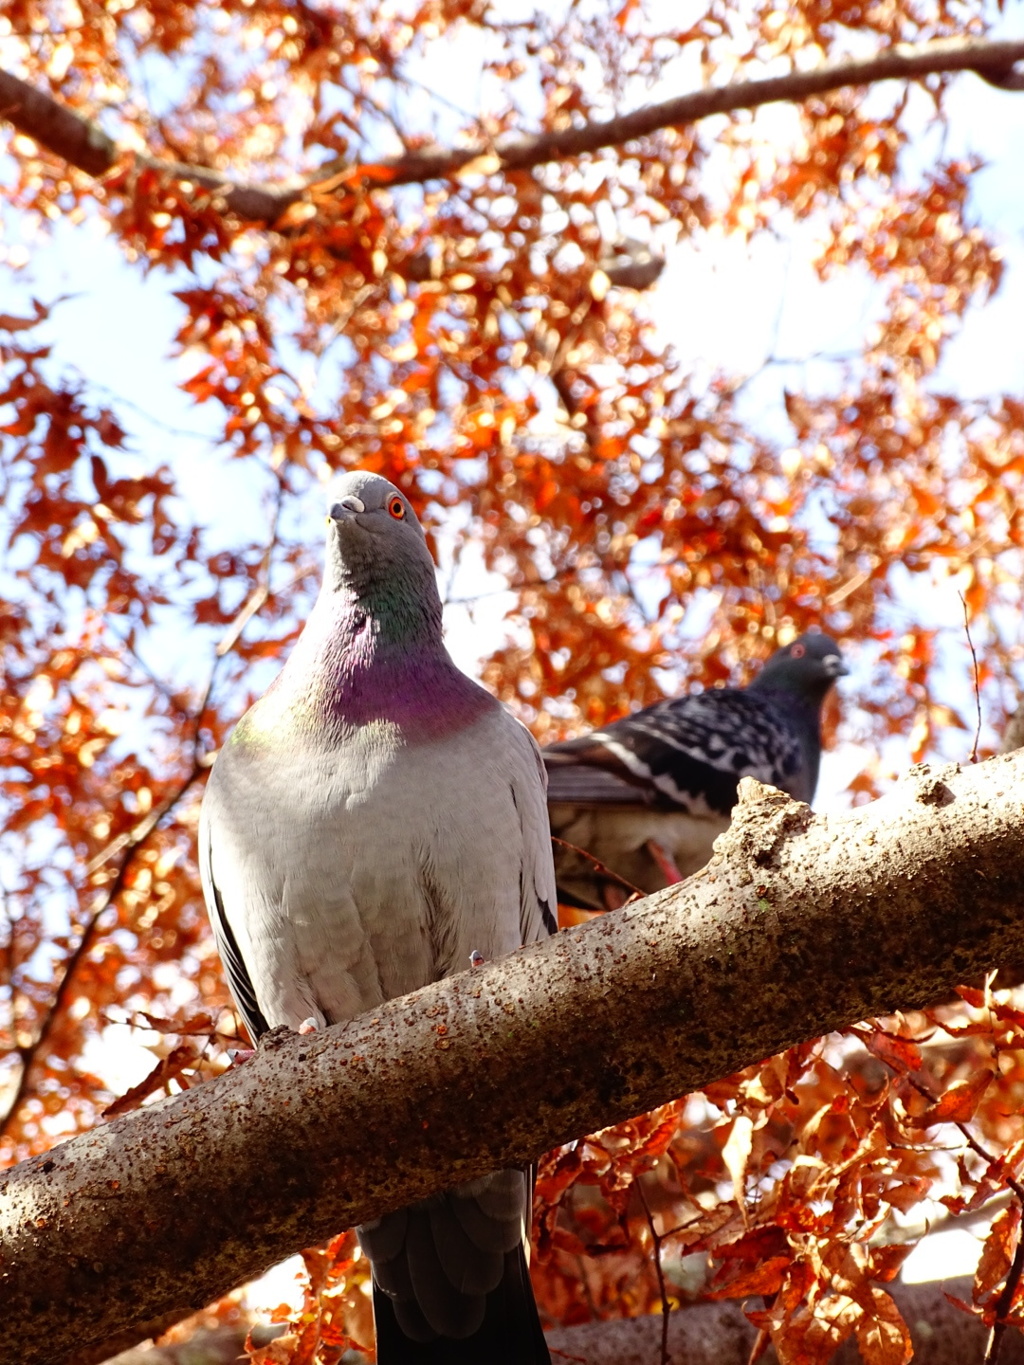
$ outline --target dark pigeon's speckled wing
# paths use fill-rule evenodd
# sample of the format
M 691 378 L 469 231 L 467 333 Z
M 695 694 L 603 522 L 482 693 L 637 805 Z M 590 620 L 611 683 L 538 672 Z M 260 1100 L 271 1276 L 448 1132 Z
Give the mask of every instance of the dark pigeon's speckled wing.
M 728 814 L 735 802 L 738 777 L 748 775 L 798 795 L 807 784 L 800 770 L 806 765 L 799 736 L 771 695 L 725 688 L 658 703 L 591 734 L 543 750 L 548 773 L 548 804 L 643 806 L 654 809 L 676 809 L 698 814 Z

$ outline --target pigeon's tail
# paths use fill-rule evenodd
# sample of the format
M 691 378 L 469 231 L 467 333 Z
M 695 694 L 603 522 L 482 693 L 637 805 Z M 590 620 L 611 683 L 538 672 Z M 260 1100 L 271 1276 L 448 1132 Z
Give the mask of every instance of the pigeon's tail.
M 529 1278 L 524 1247 L 505 1254 L 505 1270 L 499 1285 L 486 1298 L 483 1320 L 477 1330 L 465 1338 L 437 1337 L 423 1341 L 409 1337 L 399 1323 L 394 1300 L 374 1284 L 373 1301 L 378 1365 L 551 1365 L 551 1358 L 541 1326 Z
M 395 1212 L 358 1229 L 360 1241 L 373 1267 L 373 1295 L 378 1365 L 551 1365 L 528 1274 L 525 1230 L 529 1227 L 530 1179 L 525 1171 L 507 1169 Z

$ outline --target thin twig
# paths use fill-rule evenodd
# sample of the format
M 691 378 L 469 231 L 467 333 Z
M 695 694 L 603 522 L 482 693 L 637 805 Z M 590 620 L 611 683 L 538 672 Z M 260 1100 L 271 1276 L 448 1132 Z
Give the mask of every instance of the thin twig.
M 642 1179 L 638 1177 L 635 1184 L 652 1237 L 654 1250 L 654 1263 L 659 1289 L 662 1316 L 661 1329 L 661 1348 L 660 1365 L 670 1365 L 669 1358 L 668 1339 L 671 1308 L 669 1302 L 663 1268 L 661 1262 L 661 1250 L 662 1238 L 657 1232 L 653 1216 L 642 1183 Z
M 551 835 L 552 844 L 557 844 L 589 861 L 600 874 L 619 883 L 633 894 L 641 898 L 645 896 L 645 892 L 609 868 L 588 851 L 558 836 Z
M 1024 1238 L 1018 1225 L 1018 1239 L 1013 1259 L 1002 1290 L 995 1306 L 995 1319 L 990 1330 L 982 1365 L 996 1365 L 1007 1325 L 1006 1318 L 1011 1308 L 1024 1272 Z
M 284 494 L 284 481 L 279 476 L 267 543 L 257 570 L 256 583 L 248 598 L 236 615 L 216 647 L 216 656 L 218 661 L 233 649 L 249 621 L 259 612 L 269 597 L 270 587 L 270 575 L 273 552 L 277 545 L 278 529 Z
M 28 1092 L 31 1073 L 35 1060 L 46 1043 L 64 1006 L 78 968 L 93 946 L 103 917 L 122 891 L 136 852 L 166 815 L 173 809 L 209 764 L 207 757 L 201 752 L 200 737 L 201 721 L 210 699 L 219 660 L 215 660 L 204 693 L 192 717 L 192 761 L 190 770 L 171 793 L 130 830 L 114 839 L 87 865 L 86 876 L 91 877 L 115 855 L 122 854 L 117 870 L 100 903 L 86 921 L 77 944 L 65 962 L 62 974 L 45 1015 L 37 1029 L 34 1042 L 19 1050 L 22 1066 L 17 1086 L 0 1120 L 0 1135 L 5 1134 Z
M 977 721 L 969 762 L 973 764 L 978 761 L 978 747 L 982 724 L 982 716 L 980 694 L 980 680 L 978 659 L 971 636 L 967 604 L 963 593 L 958 593 L 963 607 L 965 630 L 973 662 L 975 700 L 977 711 Z
M 985 1148 L 971 1133 L 962 1120 L 943 1120 L 951 1122 L 960 1132 L 966 1144 L 989 1166 L 994 1168 L 1000 1164 L 1000 1160 Z M 933 1105 L 939 1103 L 940 1098 L 925 1084 L 908 1072 L 903 1072 L 903 1077 L 909 1085 L 925 1098 Z M 1024 1208 L 1024 1184 L 1014 1177 L 1002 1176 L 1005 1185 L 1015 1193 Z M 891 1068 L 892 1063 L 883 1058 Z

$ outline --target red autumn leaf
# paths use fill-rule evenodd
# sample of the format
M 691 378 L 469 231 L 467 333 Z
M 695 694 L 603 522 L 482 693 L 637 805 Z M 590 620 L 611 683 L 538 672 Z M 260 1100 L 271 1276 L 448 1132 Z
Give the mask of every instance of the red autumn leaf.
M 779 1290 L 792 1263 L 791 1256 L 777 1256 L 768 1259 L 746 1271 L 742 1271 L 717 1282 L 708 1297 L 715 1299 L 743 1297 L 750 1294 L 772 1294 Z
M 852 1031 L 862 1040 L 867 1048 L 882 1060 L 891 1065 L 898 1074 L 919 1070 L 921 1063 L 921 1050 L 914 1041 L 876 1028 L 859 1028 Z
M 956 1083 L 948 1089 L 936 1103 L 932 1105 L 922 1115 L 908 1116 L 906 1122 L 913 1127 L 928 1127 L 945 1122 L 969 1122 L 994 1077 L 990 1070 L 980 1070 L 968 1080 Z
M 973 1291 L 974 1300 L 977 1304 L 998 1284 L 1004 1279 L 1008 1271 L 1020 1236 L 1021 1220 L 1021 1209 L 1019 1201 L 1015 1200 L 996 1216 L 986 1237 L 975 1275 Z
M 152 1030 L 165 1034 L 194 1035 L 209 1034 L 215 1025 L 215 1017 L 208 1012 L 201 1012 L 192 1016 L 168 1018 L 158 1016 L 140 1010 L 139 1015 Z
M 877 1288 L 872 1291 L 871 1307 L 858 1322 L 855 1329 L 858 1347 L 865 1365 L 908 1365 L 914 1354 L 910 1331 L 892 1298 L 882 1290 Z
M 190 1043 L 184 1043 L 175 1047 L 165 1058 L 161 1059 L 146 1077 L 103 1110 L 103 1117 L 111 1118 L 137 1108 L 148 1096 L 165 1087 L 170 1081 L 179 1077 L 183 1071 L 194 1065 L 200 1055 L 199 1049 Z

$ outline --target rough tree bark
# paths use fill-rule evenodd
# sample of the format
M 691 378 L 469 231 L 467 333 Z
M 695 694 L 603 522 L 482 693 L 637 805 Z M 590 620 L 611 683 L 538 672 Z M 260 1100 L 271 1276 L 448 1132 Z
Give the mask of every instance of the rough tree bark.
M 359 1221 L 495 1167 L 533 1160 L 545 1149 L 657 1105 L 797 1042 L 877 1013 L 912 1008 L 993 967 L 1024 965 L 1024 753 L 969 767 L 920 768 L 883 799 L 845 815 L 814 817 L 807 807 L 746 779 L 731 829 L 719 839 L 711 865 L 687 883 L 308 1038 L 275 1030 L 249 1063 L 217 1080 L 85 1134 L 6 1173 L 0 1184 L 0 1359 L 57 1365 L 82 1347 L 176 1308 L 198 1307 L 278 1260 Z
M 1024 59 L 1024 42 L 956 38 L 892 46 L 874 56 L 826 63 L 814 69 L 702 89 L 608 119 L 573 124 L 556 131 L 512 136 L 454 148 L 431 148 L 361 166 L 332 161 L 307 177 L 280 184 L 247 183 L 212 167 L 182 164 L 143 154 L 137 163 L 222 197 L 226 208 L 243 220 L 272 222 L 316 184 L 322 191 L 329 179 L 345 190 L 448 179 L 469 168 L 490 174 L 524 169 L 625 144 L 665 128 L 683 126 L 714 114 L 754 108 L 778 101 L 798 101 L 844 87 L 968 70 L 1007 92 L 1024 90 L 1024 73 L 1016 68 Z M 10 73 L 0 71 L 0 116 L 70 164 L 94 176 L 111 171 L 124 151 L 98 125 Z

